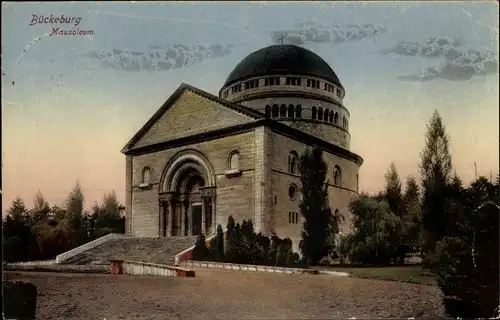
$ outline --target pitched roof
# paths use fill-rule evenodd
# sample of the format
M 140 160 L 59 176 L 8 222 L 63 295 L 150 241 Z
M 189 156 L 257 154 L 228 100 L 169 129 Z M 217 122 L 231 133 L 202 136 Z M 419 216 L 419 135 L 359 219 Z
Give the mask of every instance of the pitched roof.
M 232 103 L 200 89 L 184 83 L 182 83 L 167 100 L 151 118 L 146 123 L 129 141 L 123 148 L 121 151 L 123 153 L 134 145 L 154 124 L 185 91 L 189 91 L 210 100 L 216 102 L 225 107 L 250 117 L 257 120 L 265 119 L 265 115 L 258 111 L 248 108 L 244 106 Z

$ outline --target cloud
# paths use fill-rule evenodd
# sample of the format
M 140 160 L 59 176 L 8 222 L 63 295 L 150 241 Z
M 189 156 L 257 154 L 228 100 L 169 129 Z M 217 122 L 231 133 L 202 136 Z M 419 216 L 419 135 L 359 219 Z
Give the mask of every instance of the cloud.
M 420 75 L 404 75 L 399 77 L 400 80 L 407 81 L 427 82 L 439 79 L 454 81 L 464 81 L 472 79 L 475 76 L 485 76 L 499 73 L 498 53 L 491 51 L 480 52 L 476 50 L 470 50 L 466 52 L 459 52 L 455 50 L 452 54 L 448 53 L 445 57 L 445 62 L 439 65 L 422 69 Z
M 133 72 L 144 71 L 163 71 L 182 68 L 199 63 L 205 60 L 223 57 L 231 53 L 235 45 L 222 45 L 218 44 L 202 45 L 198 45 L 189 47 L 181 44 L 166 45 L 159 43 L 155 43 L 148 46 L 147 50 L 139 51 L 132 51 L 114 48 L 110 51 L 91 51 L 81 55 L 81 58 L 99 61 L 103 67 L 117 70 Z
M 398 43 L 395 47 L 388 49 L 383 50 L 378 53 L 385 54 L 395 54 L 408 56 L 435 57 L 441 57 L 446 56 L 449 54 L 455 54 L 460 52 L 454 49 L 460 47 L 464 44 L 462 40 L 456 38 L 440 37 L 434 37 L 423 43 L 407 41 L 402 42 Z
M 383 27 L 378 27 L 371 24 L 342 26 L 338 25 L 324 25 L 312 22 L 306 22 L 308 23 L 299 24 L 296 28 L 292 29 L 276 31 L 271 32 L 271 36 L 273 43 L 279 44 L 281 42 L 280 38 L 283 38 L 283 44 L 291 44 L 298 45 L 310 43 L 341 43 L 351 41 L 356 41 L 376 36 L 385 32 L 387 30 Z
M 49 33 L 45 33 L 40 36 L 36 37 L 29 42 L 21 52 L 17 59 L 16 58 L 16 63 L 18 64 L 20 63 L 20 59 L 22 59 L 25 54 L 36 44 L 40 42 L 41 42 L 42 39 L 49 36 Z

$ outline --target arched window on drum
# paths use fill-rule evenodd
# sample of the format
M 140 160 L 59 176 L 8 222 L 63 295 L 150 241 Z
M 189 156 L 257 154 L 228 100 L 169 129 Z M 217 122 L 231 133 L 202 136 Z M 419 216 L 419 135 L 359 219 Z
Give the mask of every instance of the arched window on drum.
M 342 173 L 340 168 L 337 164 L 334 168 L 334 185 L 337 186 L 341 186 L 342 180 Z

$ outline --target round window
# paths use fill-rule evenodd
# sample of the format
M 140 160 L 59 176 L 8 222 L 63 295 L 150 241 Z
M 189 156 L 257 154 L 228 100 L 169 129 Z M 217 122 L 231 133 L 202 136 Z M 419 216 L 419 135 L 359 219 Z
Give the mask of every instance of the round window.
M 289 186 L 289 196 L 291 200 L 295 200 L 296 196 L 297 190 L 296 186 L 292 184 L 292 185 Z

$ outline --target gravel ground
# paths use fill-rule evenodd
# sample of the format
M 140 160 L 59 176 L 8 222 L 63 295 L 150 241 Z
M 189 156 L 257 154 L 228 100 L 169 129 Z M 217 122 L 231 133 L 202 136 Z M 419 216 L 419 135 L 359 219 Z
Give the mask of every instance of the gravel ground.
M 37 319 L 203 319 L 266 319 L 357 318 L 406 318 L 410 317 L 432 319 L 442 318 L 443 310 L 440 291 L 436 287 L 396 282 L 360 279 L 322 275 L 293 275 L 250 272 L 200 269 L 196 271 L 196 278 L 86 274 L 40 273 L 20 273 L 8 272 L 4 275 L 9 279 L 25 280 L 38 286 Z

